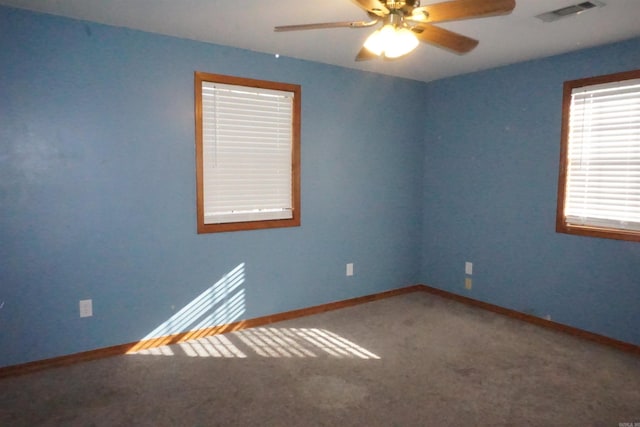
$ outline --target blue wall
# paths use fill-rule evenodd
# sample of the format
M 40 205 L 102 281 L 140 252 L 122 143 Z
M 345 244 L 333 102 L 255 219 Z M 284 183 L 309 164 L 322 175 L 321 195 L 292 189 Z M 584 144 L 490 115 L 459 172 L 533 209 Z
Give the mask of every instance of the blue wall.
M 149 337 L 320 304 L 422 282 L 443 289 L 557 321 L 640 345 L 640 244 L 564 235 L 554 232 L 562 81 L 640 67 L 640 39 L 426 84 L 335 67 L 0 7 L 0 367 L 140 340 Z M 193 76 L 194 70 L 302 84 L 302 226 L 297 228 L 196 235 L 195 213 Z M 78 300 L 93 299 L 94 317 L 79 319 Z M 473 290 L 464 290 L 464 261 L 474 261 Z M 345 263 L 355 262 L 355 277 L 345 277 Z
M 423 120 L 423 83 L 207 44 L 0 7 L 0 367 L 139 340 L 149 336 L 271 314 L 415 284 L 419 281 L 423 138 L 421 126 L 406 126 Z M 193 82 L 194 70 L 302 84 L 302 227 L 203 235 L 196 235 Z M 78 300 L 92 298 L 94 317 L 79 319 Z M 345 277 L 345 263 L 355 262 L 355 276 Z M 188 304 L 200 296 L 206 307 Z
M 640 38 L 578 52 L 433 82 L 426 88 L 427 116 L 425 123 L 425 139 L 422 282 L 459 294 L 542 317 L 549 315 L 555 321 L 640 345 L 640 243 L 555 234 L 555 220 L 561 120 L 562 81 L 640 68 Z M 474 262 L 473 285 L 469 292 L 464 287 L 464 261 Z

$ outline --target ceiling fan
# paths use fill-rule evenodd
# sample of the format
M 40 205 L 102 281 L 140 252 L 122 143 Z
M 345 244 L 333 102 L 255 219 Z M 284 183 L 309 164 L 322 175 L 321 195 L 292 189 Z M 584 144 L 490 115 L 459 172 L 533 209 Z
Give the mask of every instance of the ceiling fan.
M 368 37 L 355 59 L 357 61 L 369 60 L 380 57 L 387 59 L 399 58 L 407 54 L 417 47 L 420 42 L 426 42 L 459 54 L 467 53 L 477 46 L 479 41 L 431 24 L 435 23 L 508 14 L 515 8 L 515 0 L 453 0 L 422 6 L 419 0 L 352 0 L 369 15 L 370 21 L 350 21 L 278 26 L 273 29 L 277 32 L 348 27 L 353 28 L 371 27 L 382 21 L 382 26 Z

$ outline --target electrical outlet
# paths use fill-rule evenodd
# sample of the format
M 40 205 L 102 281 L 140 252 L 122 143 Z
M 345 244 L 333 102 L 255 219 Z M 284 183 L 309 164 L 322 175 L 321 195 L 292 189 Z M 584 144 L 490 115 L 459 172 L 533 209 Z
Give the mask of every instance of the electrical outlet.
M 473 263 L 468 261 L 466 262 L 465 263 L 465 274 L 468 275 L 472 275 L 473 273 Z
M 90 299 L 86 300 L 80 300 L 79 303 L 79 310 L 80 316 L 81 318 L 86 317 L 90 317 L 93 315 L 92 310 L 92 301 L 93 300 Z
M 354 272 L 354 267 L 353 263 L 349 263 L 347 264 L 346 265 L 346 276 L 353 276 Z
M 470 277 L 466 277 L 465 280 L 465 289 L 470 290 L 472 289 L 472 279 Z

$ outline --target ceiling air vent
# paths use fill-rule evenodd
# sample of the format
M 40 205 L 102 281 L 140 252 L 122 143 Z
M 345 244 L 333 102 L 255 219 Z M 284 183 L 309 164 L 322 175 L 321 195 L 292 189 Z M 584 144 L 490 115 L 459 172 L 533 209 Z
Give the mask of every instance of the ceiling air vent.
M 596 0 L 592 0 L 568 6 L 538 15 L 536 17 L 544 22 L 551 22 L 570 16 L 576 15 L 581 13 L 587 10 L 601 7 L 605 6 L 605 3 Z

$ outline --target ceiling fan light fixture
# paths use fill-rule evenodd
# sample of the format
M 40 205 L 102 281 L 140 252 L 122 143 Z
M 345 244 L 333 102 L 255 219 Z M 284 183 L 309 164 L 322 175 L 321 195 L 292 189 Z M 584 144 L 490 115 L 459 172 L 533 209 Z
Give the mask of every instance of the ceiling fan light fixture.
M 405 55 L 416 49 L 419 44 L 418 39 L 412 31 L 406 28 L 397 28 L 395 34 L 395 38 L 394 42 L 387 46 L 387 48 L 384 53 L 387 58 L 397 58 Z
M 368 37 L 363 46 L 372 53 L 378 56 L 382 55 L 386 47 L 387 42 L 390 33 L 394 32 L 394 28 L 390 25 L 386 25 L 381 28 L 375 31 Z
M 420 7 L 421 0 L 353 0 L 357 5 L 368 14 L 370 21 L 349 21 L 280 26 L 274 28 L 275 31 L 290 31 L 332 28 L 355 28 L 372 27 L 382 22 L 382 27 L 370 34 L 356 56 L 354 61 L 364 61 L 380 57 L 387 58 L 398 58 L 409 54 L 423 41 L 459 54 L 468 53 L 478 45 L 477 40 L 432 24 L 445 23 L 449 21 L 505 15 L 510 14 L 516 5 L 516 0 L 435 0 L 431 0 L 429 5 Z M 583 2 L 577 5 L 582 9 L 593 8 L 592 4 L 601 3 L 600 0 L 574 0 Z
M 419 42 L 414 33 L 409 29 L 402 27 L 397 27 L 392 24 L 386 24 L 381 29 L 377 30 L 370 35 L 364 43 L 364 47 L 372 53 L 378 56 L 383 55 L 388 58 L 398 58 L 411 52 L 418 46 Z

